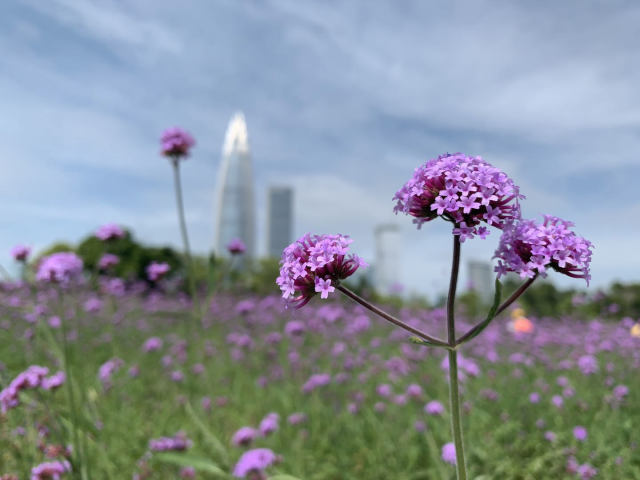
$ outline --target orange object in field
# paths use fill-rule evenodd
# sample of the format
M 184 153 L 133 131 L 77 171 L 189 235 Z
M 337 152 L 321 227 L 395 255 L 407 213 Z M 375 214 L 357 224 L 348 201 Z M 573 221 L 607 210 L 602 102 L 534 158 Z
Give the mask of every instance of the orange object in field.
M 636 324 L 632 327 L 630 332 L 633 337 L 640 338 L 640 323 L 638 324 Z
M 531 333 L 534 329 L 534 325 L 530 320 L 525 317 L 518 317 L 514 322 L 514 331 L 518 333 Z

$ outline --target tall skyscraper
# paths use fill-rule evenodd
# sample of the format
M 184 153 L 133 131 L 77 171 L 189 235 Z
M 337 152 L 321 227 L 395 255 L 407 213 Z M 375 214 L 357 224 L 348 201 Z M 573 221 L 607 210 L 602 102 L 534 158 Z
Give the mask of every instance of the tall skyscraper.
M 279 187 L 270 187 L 268 191 L 267 200 L 267 255 L 271 257 L 280 258 L 284 250 L 293 240 L 293 188 L 281 186 Z
M 226 247 L 232 239 L 237 238 L 243 241 L 246 246 L 246 257 L 255 257 L 256 251 L 254 184 L 252 168 L 252 161 L 248 138 L 246 122 L 243 114 L 239 111 L 231 118 L 226 133 L 222 151 L 222 161 L 220 167 L 218 179 L 216 213 L 215 242 L 214 249 L 217 256 L 229 256 Z
M 483 302 L 488 303 L 492 302 L 494 294 L 495 275 L 491 263 L 478 261 L 469 261 L 468 265 L 469 271 L 469 288 L 475 291 Z
M 396 225 L 388 224 L 378 226 L 375 230 L 375 260 L 373 276 L 375 289 L 379 292 L 386 295 L 396 293 L 401 282 L 400 275 L 400 230 Z

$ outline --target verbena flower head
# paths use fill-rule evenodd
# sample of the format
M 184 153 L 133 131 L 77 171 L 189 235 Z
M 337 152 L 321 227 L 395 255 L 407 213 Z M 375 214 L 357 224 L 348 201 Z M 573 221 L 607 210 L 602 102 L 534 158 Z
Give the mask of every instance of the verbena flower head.
M 100 259 L 98 263 L 98 268 L 101 270 L 107 270 L 116 265 L 120 263 L 120 259 L 117 255 L 106 253 Z
M 115 224 L 105 224 L 98 229 L 95 234 L 96 237 L 101 240 L 104 241 L 119 239 L 123 238 L 125 236 L 125 232 L 119 225 Z
M 442 455 L 441 453 L 442 460 L 453 465 L 457 464 L 456 457 L 456 449 L 454 443 L 448 443 L 442 446 L 442 451 Z
M 246 247 L 244 243 L 241 239 L 237 238 L 235 238 L 231 240 L 227 246 L 227 250 L 233 255 L 237 255 L 242 254 L 246 251 Z
M 538 274 L 546 278 L 546 269 L 550 268 L 569 277 L 585 279 L 588 286 L 590 278 L 589 267 L 592 254 L 591 250 L 592 246 L 591 242 L 577 235 L 569 229 L 575 224 L 556 217 L 544 215 L 544 222 L 540 224 L 533 220 L 524 220 L 510 223 L 505 227 L 494 257 L 499 259 L 498 266 L 494 269 L 498 274 L 498 278 L 508 272 L 516 272 L 523 278 L 527 277 L 531 278 Z
M 167 274 L 170 270 L 170 266 L 166 263 L 152 262 L 146 269 L 147 276 L 150 280 L 155 282 L 159 280 Z
M 360 267 L 364 268 L 369 267 L 367 263 L 355 254 L 348 255 L 348 246 L 352 241 L 348 236 L 338 235 L 315 235 L 307 234 L 285 249 L 281 262 L 280 275 L 276 281 L 283 292 L 282 296 L 297 308 L 304 306 L 312 297 L 319 293 L 323 299 L 328 298 L 328 294 L 334 291 L 339 282 L 351 276 Z
M 278 461 L 278 458 L 272 450 L 265 448 L 260 448 L 247 451 L 240 458 L 234 468 L 233 475 L 238 478 L 247 478 L 251 474 L 257 474 L 259 479 L 263 471 Z
M 71 465 L 68 461 L 65 460 L 61 461 L 45 462 L 31 469 L 31 480 L 57 480 L 61 479 L 63 474 L 73 471 Z
M 185 130 L 179 127 L 170 127 L 163 132 L 160 139 L 161 145 L 161 151 L 163 155 L 177 159 L 189 157 L 190 150 L 195 144 L 195 139 Z
M 11 256 L 17 261 L 21 262 L 25 262 L 31 252 L 31 247 L 23 245 L 17 245 L 11 249 Z
M 168 451 L 182 451 L 186 450 L 192 446 L 193 442 L 187 438 L 185 432 L 178 432 L 172 437 L 161 437 L 157 439 L 153 439 L 149 441 L 149 450 L 159 452 Z
M 83 261 L 75 253 L 69 252 L 55 253 L 43 258 L 40 263 L 36 276 L 36 280 L 63 284 L 67 284 L 79 278 L 83 269 Z
M 485 227 L 479 227 L 481 222 L 502 229 L 507 222 L 520 218 L 520 208 L 518 200 L 526 198 L 519 193 L 519 189 L 505 173 L 486 162 L 480 157 L 469 157 L 460 153 L 442 155 L 415 169 L 413 177 L 398 191 L 393 199 L 398 201 L 393 211 L 412 215 L 419 229 L 423 223 L 441 217 L 460 226 L 453 230 L 454 235 L 460 235 L 461 243 L 478 235 L 484 239 L 489 232 Z

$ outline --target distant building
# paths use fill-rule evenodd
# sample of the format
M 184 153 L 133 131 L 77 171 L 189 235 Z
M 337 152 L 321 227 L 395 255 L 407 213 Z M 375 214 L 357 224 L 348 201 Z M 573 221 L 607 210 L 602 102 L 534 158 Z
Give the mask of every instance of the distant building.
M 396 226 L 391 224 L 379 225 L 375 230 L 375 268 L 373 272 L 374 284 L 375 289 L 382 294 L 386 295 L 399 293 L 400 279 L 400 254 L 401 250 L 400 239 L 400 229 Z
M 293 242 L 293 189 L 290 187 L 278 186 L 280 187 L 270 187 L 267 194 L 267 226 L 266 230 L 267 244 L 267 255 L 271 257 L 280 258 L 285 248 Z
M 494 297 L 495 283 L 495 275 L 491 263 L 487 262 L 473 261 L 469 261 L 468 265 L 469 271 L 469 289 L 474 290 L 483 302 L 487 303 L 491 303 Z
M 239 112 L 232 117 L 226 133 L 222 151 L 222 159 L 218 179 L 215 230 L 215 242 L 214 249 L 217 256 L 229 256 L 226 247 L 232 239 L 237 238 L 243 241 L 246 247 L 245 257 L 254 257 L 256 253 L 255 212 L 254 187 L 251 152 L 249 146 L 247 129 L 244 115 Z

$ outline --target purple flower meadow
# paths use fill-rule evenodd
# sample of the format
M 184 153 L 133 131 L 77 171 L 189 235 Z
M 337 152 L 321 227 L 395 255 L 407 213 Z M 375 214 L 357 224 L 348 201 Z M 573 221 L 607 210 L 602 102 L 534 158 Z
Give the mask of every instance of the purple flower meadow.
M 156 282 L 165 276 L 170 270 L 170 266 L 166 263 L 152 262 L 146 269 L 147 276 L 151 281 Z

